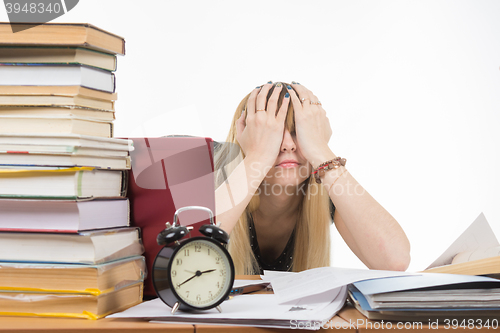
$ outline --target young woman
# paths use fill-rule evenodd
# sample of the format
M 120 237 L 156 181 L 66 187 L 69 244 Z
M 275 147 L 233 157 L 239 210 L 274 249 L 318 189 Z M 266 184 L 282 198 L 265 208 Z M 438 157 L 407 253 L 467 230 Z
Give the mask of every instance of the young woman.
M 290 84 L 269 82 L 257 87 L 241 101 L 234 116 L 226 143 L 220 146 L 215 155 L 217 174 L 216 205 L 218 222 L 230 235 L 229 250 L 232 256 L 237 274 L 257 274 L 264 269 L 297 271 L 330 265 L 330 226 L 332 221 L 349 247 L 369 269 L 406 270 L 410 260 L 410 244 L 404 232 L 396 220 L 355 180 L 346 167 L 345 159 L 336 156 L 328 145 L 332 132 L 326 113 L 317 97 L 304 86 L 294 82 Z

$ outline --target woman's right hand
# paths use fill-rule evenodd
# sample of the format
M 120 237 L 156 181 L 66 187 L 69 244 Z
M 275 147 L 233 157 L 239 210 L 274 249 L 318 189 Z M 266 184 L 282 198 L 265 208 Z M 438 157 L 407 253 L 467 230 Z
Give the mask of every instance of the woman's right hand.
M 258 87 L 252 91 L 247 102 L 246 112 L 242 112 L 240 117 L 236 123 L 237 136 L 236 137 L 246 157 L 262 163 L 264 167 L 269 167 L 273 166 L 278 156 L 283 138 L 284 124 L 290 99 L 290 97 L 285 97 L 280 108 L 277 113 L 277 104 L 279 95 L 283 87 L 281 84 L 276 85 L 268 101 L 267 96 L 269 91 L 274 84 L 268 83 L 260 87 Z

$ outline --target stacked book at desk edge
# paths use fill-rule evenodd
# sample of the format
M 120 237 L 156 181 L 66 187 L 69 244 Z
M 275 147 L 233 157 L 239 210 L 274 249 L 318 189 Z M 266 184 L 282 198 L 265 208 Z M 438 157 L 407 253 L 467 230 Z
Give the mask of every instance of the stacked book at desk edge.
M 9 23 L 0 23 L 0 269 L 0 315 L 17 315 L 69 317 L 96 319 L 139 303 L 142 299 L 143 281 L 146 274 L 140 230 L 129 226 L 129 205 L 126 193 L 132 141 L 113 139 L 114 102 L 116 98 L 114 73 L 117 54 L 124 54 L 124 39 L 87 24 L 65 24 L 47 23 L 13 34 Z
M 363 315 L 370 319 L 409 321 L 450 320 L 455 319 L 460 320 L 467 319 L 500 319 L 500 280 L 489 277 L 432 273 L 418 275 L 404 276 L 360 281 L 349 285 L 348 291 L 351 302 Z

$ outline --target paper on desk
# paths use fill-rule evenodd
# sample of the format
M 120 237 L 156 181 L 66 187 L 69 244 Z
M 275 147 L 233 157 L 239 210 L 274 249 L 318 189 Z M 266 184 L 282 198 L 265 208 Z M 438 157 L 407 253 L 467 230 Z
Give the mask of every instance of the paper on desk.
M 283 276 L 279 276 L 275 278 L 270 279 L 273 289 L 279 300 L 280 304 L 311 295 L 317 295 L 339 287 L 355 282 L 374 278 L 396 276 L 413 275 L 417 273 L 411 273 L 395 271 L 374 270 L 362 269 L 339 268 L 331 267 L 321 267 Z
M 457 238 L 447 250 L 430 265 L 426 268 L 429 269 L 435 267 L 451 264 L 454 256 L 461 252 L 468 251 L 473 251 L 480 248 L 484 248 L 495 247 L 500 245 L 483 213 L 481 213 L 471 225 Z
M 278 271 L 264 270 L 263 275 L 261 275 L 262 280 L 263 279 L 270 280 L 277 277 L 281 277 L 294 274 L 297 272 L 282 271 Z
M 212 309 L 207 311 L 194 313 L 178 311 L 173 316 L 170 312 L 171 309 L 159 299 L 145 302 L 121 312 L 109 316 L 106 318 L 145 318 L 157 322 L 203 324 L 214 324 L 241 325 L 246 326 L 291 328 L 291 320 L 300 321 L 316 321 L 320 323 L 325 323 L 333 317 L 343 306 L 346 298 L 346 287 L 341 287 L 323 294 L 310 296 L 284 304 L 278 304 L 277 296 L 270 294 L 242 295 L 221 303 L 222 313 Z M 316 327 L 308 327 L 312 329 L 319 329 L 321 324 Z

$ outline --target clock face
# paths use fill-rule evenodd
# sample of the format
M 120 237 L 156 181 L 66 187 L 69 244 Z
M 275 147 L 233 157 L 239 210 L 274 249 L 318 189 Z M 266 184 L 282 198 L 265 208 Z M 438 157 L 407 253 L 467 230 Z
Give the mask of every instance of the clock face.
M 181 301 L 195 308 L 208 308 L 218 304 L 225 298 L 232 287 L 234 277 L 233 269 L 227 251 L 210 239 L 200 238 L 185 241 L 173 254 L 170 260 L 170 279 L 173 291 Z

